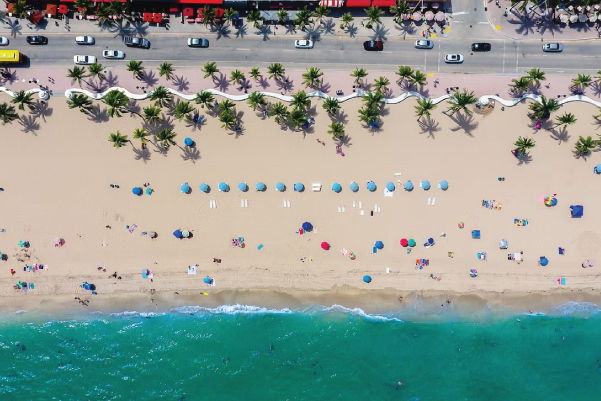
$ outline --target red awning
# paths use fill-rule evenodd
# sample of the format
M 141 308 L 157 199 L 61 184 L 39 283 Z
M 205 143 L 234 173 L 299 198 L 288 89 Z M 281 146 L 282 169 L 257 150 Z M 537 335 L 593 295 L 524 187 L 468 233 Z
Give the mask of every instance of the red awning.
M 47 4 L 46 10 L 46 14 L 50 14 L 54 16 L 58 15 L 57 14 L 57 5 L 51 4 Z
M 176 3 L 185 4 L 222 4 L 223 2 L 223 0 L 175 0 L 178 2 Z
M 58 13 L 62 14 L 66 14 L 68 13 L 68 9 L 67 5 L 61 4 L 58 8 Z
M 225 12 L 225 10 L 221 8 L 217 8 L 216 10 L 215 8 L 215 17 L 218 19 L 224 16 Z
M 179 8 L 170 8 L 169 11 L 171 13 L 175 13 L 179 12 Z
M 75 2 L 75 0 L 60 0 L 60 2 Z
M 10 3 L 9 2 L 8 7 L 7 9 L 9 13 L 14 13 L 13 6 L 14 8 L 14 3 Z
M 394 0 L 373 0 L 372 5 L 372 6 L 381 7 L 391 7 L 396 5 L 396 1 Z
M 143 13 L 143 21 L 146 22 L 152 22 L 152 14 L 150 13 Z
M 153 16 L 153 22 L 156 23 L 161 23 L 162 21 L 162 17 L 161 13 L 155 13 Z
M 348 7 L 361 7 L 366 8 L 370 7 L 371 3 L 371 0 L 347 0 L 345 6 Z
M 189 17 L 194 16 L 194 12 L 193 8 L 184 8 L 182 12 L 183 16 L 185 17 Z

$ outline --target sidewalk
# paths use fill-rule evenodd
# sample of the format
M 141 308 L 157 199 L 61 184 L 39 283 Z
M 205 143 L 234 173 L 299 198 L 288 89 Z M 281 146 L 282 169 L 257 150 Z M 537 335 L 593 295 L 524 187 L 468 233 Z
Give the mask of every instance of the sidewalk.
M 548 17 L 542 17 L 533 12 L 527 15 L 532 17 L 526 17 L 526 14 L 515 9 L 508 12 L 507 16 L 504 16 L 505 10 L 511 8 L 511 2 L 508 0 L 499 0 L 499 5 L 497 6 L 494 0 L 486 0 L 488 9 L 487 12 L 489 21 L 498 30 L 500 34 L 511 39 L 520 40 L 564 41 L 575 40 L 589 40 L 598 39 L 598 33 L 593 22 L 579 22 L 567 25 L 562 23 L 558 24 L 552 20 L 552 13 L 550 8 Z M 537 25 L 538 21 L 542 21 L 540 28 Z M 536 8 L 535 11 L 540 13 L 540 10 Z M 591 10 L 590 14 L 595 10 Z

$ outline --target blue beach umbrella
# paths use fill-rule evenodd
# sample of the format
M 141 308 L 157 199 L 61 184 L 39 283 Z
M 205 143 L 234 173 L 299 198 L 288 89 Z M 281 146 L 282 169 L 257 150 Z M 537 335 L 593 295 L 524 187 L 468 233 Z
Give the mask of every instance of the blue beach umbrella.
M 218 188 L 220 191 L 227 192 L 229 191 L 229 185 L 223 182 L 221 182 L 220 184 L 219 182 Z
M 376 190 L 376 184 L 372 181 L 371 181 L 367 183 L 367 189 L 372 192 Z
M 405 190 L 410 191 L 412 191 L 414 187 L 413 183 L 410 180 L 406 182 L 404 186 Z
M 139 187 L 135 187 L 132 189 L 132 193 L 135 195 L 141 195 L 142 193 L 142 189 Z
M 448 188 L 448 182 L 445 180 L 444 180 L 440 182 L 440 188 L 443 190 L 447 190 Z
M 203 281 L 205 282 L 203 283 L 210 284 L 211 282 L 211 280 L 209 276 L 206 276 Z
M 187 137 L 188 138 L 185 138 L 184 142 L 186 146 L 192 146 L 194 142 L 191 138 Z
M 547 266 L 549 262 L 547 258 L 546 257 L 542 257 L 541 256 L 540 261 L 541 266 Z
M 178 229 L 179 230 L 174 231 L 173 234 L 175 237 L 179 239 L 183 237 L 182 231 Z
M 238 189 L 241 191 L 247 191 L 248 187 L 246 183 L 242 182 L 241 181 L 238 185 Z
M 89 283 L 85 282 L 87 283 L 84 283 L 84 289 L 86 290 L 90 290 L 90 288 L 91 288 Z
M 281 192 L 285 190 L 285 186 L 282 182 L 278 182 L 276 185 L 276 190 Z
M 422 182 L 422 188 L 425 190 L 429 190 L 431 186 L 428 180 Z
M 370 283 L 372 280 L 370 276 L 369 275 L 365 275 L 363 278 L 363 281 L 366 283 Z
M 309 222 L 304 222 L 302 225 L 303 230 L 307 232 L 307 231 L 311 231 L 313 228 L 312 224 Z
M 432 238 L 428 238 L 427 243 L 431 245 L 435 244 L 434 243 L 434 239 Z
M 342 188 L 340 184 L 338 183 L 334 183 L 332 186 L 332 190 L 335 192 L 340 192 Z
M 384 246 L 382 241 L 376 241 L 375 243 L 375 247 L 378 249 L 382 249 L 383 247 Z
M 351 191 L 356 192 L 359 190 L 359 187 L 357 183 L 353 181 L 352 183 L 351 181 L 350 187 Z
M 190 188 L 187 182 L 186 182 L 182 185 L 181 186 L 181 192 L 184 193 L 188 193 L 190 190 Z
M 294 191 L 300 192 L 304 190 L 304 185 L 301 183 L 296 183 L 294 186 Z
M 262 182 L 258 182 L 256 185 L 256 190 L 259 191 L 264 191 L 266 188 L 265 184 Z
M 395 190 L 395 186 L 394 183 L 390 182 L 389 181 L 386 185 L 386 187 L 388 190 L 389 191 L 393 191 Z
M 209 189 L 208 184 L 204 183 L 203 183 L 199 185 L 199 189 L 203 192 L 207 193 Z
M 594 172 L 597 174 L 601 174 L 601 164 L 599 164 L 594 168 Z

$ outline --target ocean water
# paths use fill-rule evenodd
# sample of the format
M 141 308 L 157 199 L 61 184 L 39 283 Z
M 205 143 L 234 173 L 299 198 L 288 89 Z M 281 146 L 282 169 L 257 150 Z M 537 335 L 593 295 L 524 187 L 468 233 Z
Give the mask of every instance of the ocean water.
M 598 305 L 569 303 L 556 307 L 551 314 L 479 314 L 477 319 L 444 311 L 430 319 L 419 311 L 393 315 L 369 315 L 358 309 L 351 310 L 341 307 L 308 307 L 301 310 L 268 310 L 258 307 L 235 305 L 209 309 L 198 307 L 181 307 L 164 314 L 148 314 L 133 312 L 110 314 L 84 312 L 80 315 L 46 316 L 25 312 L 2 316 L 0 327 L 0 400 L 412 400 L 601 400 L 601 316 Z M 453 304 L 441 308 L 452 311 Z

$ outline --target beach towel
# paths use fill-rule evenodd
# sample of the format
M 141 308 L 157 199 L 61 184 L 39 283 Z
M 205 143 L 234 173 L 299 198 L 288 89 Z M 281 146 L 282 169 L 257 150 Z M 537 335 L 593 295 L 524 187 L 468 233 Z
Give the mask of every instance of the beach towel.
M 347 254 L 347 250 L 345 248 L 341 248 L 341 251 L 342 255 L 346 255 Z
M 372 253 L 375 253 L 373 254 L 377 253 L 377 247 L 374 246 L 372 249 Z
M 131 233 L 133 233 L 137 227 L 136 223 L 135 225 L 134 223 L 129 229 L 128 231 Z
M 258 250 L 261 250 L 264 246 L 265 245 L 261 244 L 258 246 Z
M 188 269 L 188 274 L 191 275 L 196 275 L 196 266 L 189 266 Z
M 384 196 L 389 197 L 393 197 L 394 193 L 393 191 L 390 191 L 386 188 L 384 188 Z

